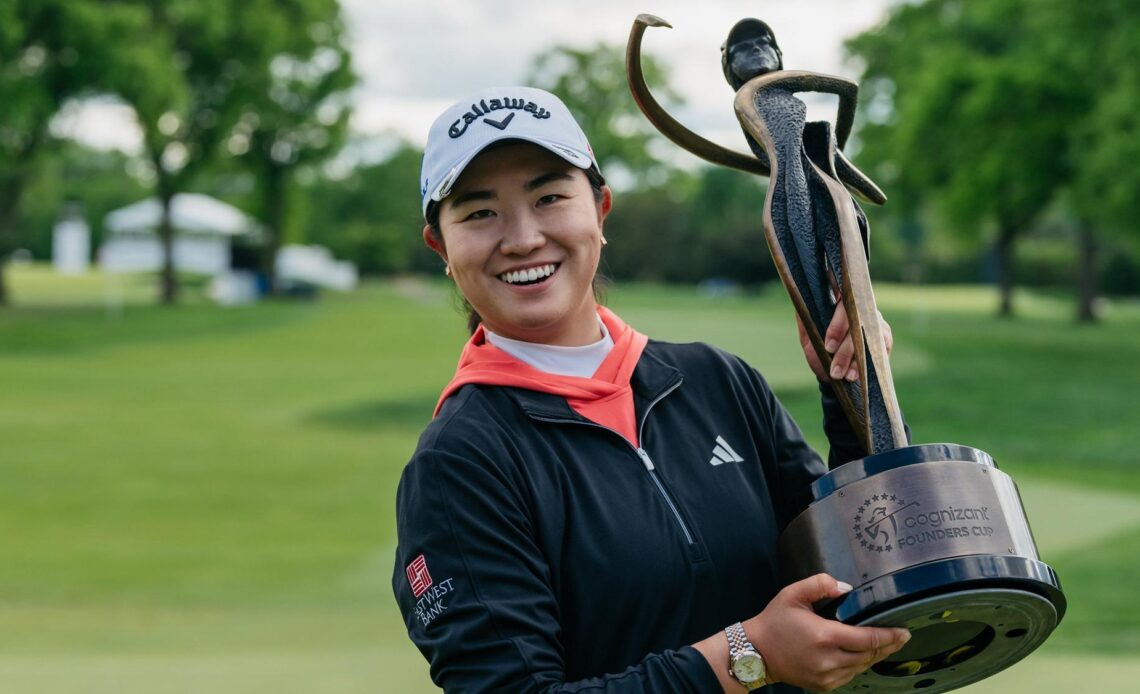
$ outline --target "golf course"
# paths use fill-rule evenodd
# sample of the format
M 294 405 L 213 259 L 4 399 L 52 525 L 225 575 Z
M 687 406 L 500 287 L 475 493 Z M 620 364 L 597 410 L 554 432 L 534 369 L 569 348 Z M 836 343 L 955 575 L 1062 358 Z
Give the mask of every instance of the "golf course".
M 458 357 L 466 333 L 448 284 L 413 278 L 368 283 L 353 293 L 235 308 L 215 307 L 191 284 L 180 307 L 157 306 L 150 276 L 57 276 L 45 265 L 8 268 L 14 305 L 0 311 L 0 692 L 7 694 L 108 694 L 432 692 L 425 662 L 407 638 L 391 592 L 395 536 L 394 497 L 400 473 Z M 1020 664 L 963 692 L 1132 692 L 1140 676 L 1140 425 L 1140 302 L 1108 301 L 1099 325 L 1077 325 L 1068 295 L 1023 292 L 1016 295 L 1017 318 L 997 319 L 992 287 L 883 285 L 875 291 L 896 338 L 892 362 L 900 403 L 917 442 L 957 442 L 985 450 L 1018 482 L 1042 558 L 1057 570 L 1068 599 L 1068 615 L 1048 642 Z M 817 448 L 824 446 L 816 386 L 799 350 L 790 303 L 779 285 L 742 295 L 710 296 L 692 288 L 636 285 L 611 287 L 606 299 L 632 326 L 660 340 L 709 342 L 739 354 L 761 370 Z

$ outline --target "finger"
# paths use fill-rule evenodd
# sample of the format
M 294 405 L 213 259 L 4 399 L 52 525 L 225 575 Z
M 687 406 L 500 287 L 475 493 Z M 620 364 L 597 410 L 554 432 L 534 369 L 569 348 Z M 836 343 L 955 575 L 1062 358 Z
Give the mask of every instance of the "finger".
M 833 683 L 834 687 L 842 686 L 873 666 L 889 658 L 905 645 L 906 639 L 901 639 L 892 645 L 886 645 L 880 641 L 877 647 L 868 652 L 854 652 L 838 650 L 831 655 L 829 662 L 830 666 L 826 674 L 828 680 Z
M 898 650 L 910 639 L 910 633 L 907 629 L 884 627 L 857 627 L 845 625 L 839 625 L 845 628 L 836 630 L 834 636 L 836 645 L 843 650 L 855 653 L 863 653 L 865 658 L 869 658 L 875 661 Z
M 824 599 L 838 597 L 852 590 L 852 586 L 842 581 L 838 581 L 826 573 L 820 573 L 791 584 L 784 588 L 782 592 L 786 593 L 792 600 L 804 605 L 809 605 Z
M 806 351 L 810 350 L 814 352 L 812 348 L 810 339 L 802 320 L 797 313 L 795 317 L 801 347 Z
M 841 303 L 837 303 L 832 319 L 825 333 L 825 348 L 830 353 L 835 353 L 849 331 L 849 322 L 845 306 Z
M 825 380 L 826 375 L 824 368 L 816 351 L 799 316 L 796 314 L 796 323 L 799 337 L 799 341 L 809 366 L 818 379 Z
M 893 348 L 893 332 L 888 321 L 887 323 L 879 311 L 878 316 L 884 336 L 886 350 L 889 356 Z
M 830 670 L 836 672 L 846 670 L 851 670 L 857 673 L 866 669 L 878 661 L 866 652 L 858 651 L 848 651 L 840 649 L 836 649 L 832 653 L 830 662 L 831 666 Z M 887 657 L 890 655 L 883 652 L 882 657 Z
M 840 346 L 833 356 L 830 374 L 832 378 L 838 380 L 846 377 L 849 371 L 853 369 L 855 365 L 853 361 L 855 349 L 854 342 L 852 336 L 848 333 Z

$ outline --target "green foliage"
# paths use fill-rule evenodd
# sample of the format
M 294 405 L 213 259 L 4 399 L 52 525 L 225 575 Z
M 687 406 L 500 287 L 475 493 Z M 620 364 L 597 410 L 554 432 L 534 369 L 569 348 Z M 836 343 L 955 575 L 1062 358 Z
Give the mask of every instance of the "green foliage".
M 293 218 L 290 202 L 293 196 L 295 172 L 302 167 L 317 164 L 336 153 L 345 143 L 351 113 L 350 90 L 356 83 L 338 2 L 334 0 L 306 0 L 296 3 L 295 12 L 275 40 L 267 69 L 256 72 L 248 88 L 247 103 L 227 143 L 229 152 L 240 157 L 255 172 L 260 194 L 258 217 L 264 221 L 269 238 L 264 248 L 262 266 L 267 276 L 272 276 L 277 251 Z
M 776 279 L 776 274 L 760 228 L 760 217 L 765 191 L 757 177 L 719 167 L 704 167 L 688 178 L 677 174 L 669 185 L 615 193 L 614 208 L 606 223 L 606 236 L 611 241 L 603 255 L 606 273 L 617 279 L 695 283 L 712 279 L 727 280 L 748 285 L 760 284 Z
M 1140 61 L 1140 7 L 1122 0 L 1092 3 L 1077 0 L 964 2 L 960 0 L 931 0 L 896 5 L 883 25 L 849 41 L 846 47 L 864 63 L 860 161 L 883 182 L 898 208 L 890 222 L 901 225 L 921 219 L 924 204 L 937 211 L 935 223 L 974 240 L 993 232 L 1001 252 L 1011 254 L 1012 242 L 1040 224 L 1042 211 L 1061 200 L 1076 225 L 1097 225 L 1099 231 L 1123 229 L 1135 234 L 1131 200 L 1140 183 L 1134 164 L 1140 152 L 1140 76 L 1135 67 Z M 1093 261 L 1080 264 L 1083 276 L 1102 266 Z
M 922 198 L 934 201 L 952 227 L 973 234 L 987 221 L 996 227 L 1003 291 L 1003 312 L 1009 312 L 1009 289 L 1012 285 L 1012 246 L 1014 238 L 1024 234 L 1066 179 L 1066 120 L 1078 105 L 1042 60 L 1024 8 L 1017 0 L 971 3 L 954 0 L 930 0 L 922 4 L 896 6 L 885 26 L 852 40 L 847 47 L 865 61 L 864 80 L 870 83 L 877 109 L 894 111 L 880 126 L 891 133 L 867 133 L 879 151 L 878 157 L 907 174 L 906 192 L 918 190 Z
M 144 10 L 145 23 L 133 34 L 140 51 L 121 50 L 131 64 L 144 68 L 145 80 L 129 70 L 119 71 L 112 88 L 135 109 L 143 134 L 147 160 L 154 169 L 156 192 L 165 206 L 174 195 L 185 190 L 219 155 L 224 142 L 234 154 L 249 154 L 266 195 L 261 209 L 270 229 L 270 247 L 275 250 L 283 230 L 289 181 L 284 172 L 305 161 L 328 156 L 340 143 L 348 118 L 343 92 L 353 82 L 348 53 L 343 45 L 338 4 L 332 0 L 252 0 L 236 3 L 214 0 L 174 0 L 157 4 L 142 0 L 128 3 Z M 178 290 L 169 257 L 163 275 L 163 301 L 174 302 Z M 165 217 L 159 233 L 166 240 L 173 234 Z
M 1140 189 L 1140 176 L 1135 165 L 1140 155 L 1140 23 L 1140 8 L 1134 3 L 1118 0 L 1090 3 L 1068 0 L 1051 2 L 1038 18 L 1058 70 L 1058 76 L 1082 101 L 1082 118 L 1073 123 L 1069 154 L 1075 171 L 1072 187 L 1074 205 L 1080 215 L 1096 223 L 1101 231 L 1140 239 L 1140 226 L 1135 222 L 1134 200 L 1136 190 Z
M 556 46 L 536 56 L 533 60 L 527 83 L 558 95 L 566 104 L 587 134 L 602 171 L 606 176 L 616 173 L 629 178 L 633 187 L 665 183 L 670 171 L 652 151 L 651 143 L 661 138 L 637 108 L 626 82 L 624 46 L 599 43 L 587 49 L 578 49 L 566 46 Z M 653 86 L 667 83 L 668 74 L 663 65 L 649 56 L 644 56 L 643 64 L 647 82 Z M 657 87 L 659 100 L 666 106 L 673 106 L 681 102 L 677 94 L 666 88 Z
M 129 173 L 136 167 L 128 156 L 116 151 L 96 151 L 68 140 L 51 143 L 40 156 L 36 175 L 29 181 L 27 198 L 17 218 L 17 225 L 23 230 L 20 242 L 38 258 L 50 258 L 53 226 L 62 208 L 68 203 L 79 203 L 92 231 L 92 248 L 96 248 L 102 239 L 102 222 L 107 213 L 147 196 L 147 187 Z
M 138 22 L 138 13 L 117 3 L 104 3 L 93 0 L 20 0 L 4 3 L 0 13 L 0 186 L 0 258 L 4 258 L 11 249 L 27 241 L 20 233 L 21 207 L 34 177 L 40 173 L 41 156 L 52 138 L 49 127 L 52 118 L 66 101 L 107 88 L 119 63 L 121 33 Z M 0 306 L 6 301 L 5 285 L 0 264 Z
M 317 179 L 303 190 L 308 204 L 304 224 L 304 237 L 309 242 L 327 246 L 339 257 L 352 259 L 363 274 L 390 274 L 417 271 L 436 273 L 442 268 L 438 257 L 426 248 L 422 238 L 423 219 L 417 190 L 422 152 L 402 142 L 396 150 L 382 162 L 353 169 L 346 178 Z

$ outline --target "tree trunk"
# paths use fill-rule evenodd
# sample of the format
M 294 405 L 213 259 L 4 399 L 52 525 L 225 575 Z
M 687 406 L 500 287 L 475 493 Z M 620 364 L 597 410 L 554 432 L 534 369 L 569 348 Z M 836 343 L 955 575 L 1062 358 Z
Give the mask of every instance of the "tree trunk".
M 267 167 L 265 178 L 265 188 L 264 207 L 266 218 L 266 234 L 265 245 L 261 259 L 262 271 L 267 279 L 269 294 L 277 294 L 280 288 L 276 273 L 276 259 L 282 243 L 287 212 L 287 196 L 286 192 L 288 169 L 274 165 Z
M 159 194 L 162 211 L 158 230 L 162 248 L 163 262 L 161 272 L 161 302 L 165 305 L 173 305 L 177 303 L 179 291 L 178 281 L 175 269 L 174 256 L 174 231 L 171 220 L 171 207 L 173 195 L 166 186 L 160 182 L 159 189 Z
M 1097 245 L 1093 227 L 1090 222 L 1082 220 L 1079 225 L 1078 237 L 1079 249 L 1078 284 L 1078 297 L 1077 320 L 1081 322 L 1096 322 L 1098 318 L 1095 308 L 1096 290 L 1096 257 Z
M 0 307 L 7 306 L 10 298 L 5 277 L 5 260 L 8 254 L 15 249 L 15 230 L 16 220 L 25 187 L 25 179 L 18 170 L 5 176 L 0 187 Z
M 999 230 L 999 234 L 995 248 L 997 257 L 1000 300 L 998 315 L 1005 318 L 1012 317 L 1013 312 L 1014 259 L 1013 255 L 1015 234 L 1013 226 L 1002 222 Z

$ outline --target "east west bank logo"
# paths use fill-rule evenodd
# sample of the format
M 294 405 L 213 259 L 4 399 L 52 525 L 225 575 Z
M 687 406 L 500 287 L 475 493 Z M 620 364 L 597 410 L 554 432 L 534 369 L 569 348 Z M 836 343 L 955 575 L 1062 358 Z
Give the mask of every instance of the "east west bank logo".
M 990 524 L 989 507 L 956 507 L 951 505 L 931 511 L 920 511 L 921 505 L 917 500 L 909 502 L 894 494 L 881 493 L 867 499 L 857 508 L 852 528 L 861 546 L 869 552 L 889 552 L 895 549 L 928 544 L 959 538 L 987 538 L 994 535 L 994 528 Z
M 449 608 L 443 598 L 454 591 L 453 581 L 450 577 L 444 580 L 435 582 L 428 571 L 425 555 L 421 554 L 412 561 L 406 568 L 406 573 L 414 597 L 418 599 L 413 609 L 425 628 Z
M 552 115 L 549 111 L 531 101 L 523 99 L 506 97 L 501 99 L 495 98 L 489 100 L 483 99 L 477 104 L 471 104 L 471 109 L 453 122 L 448 131 L 450 137 L 454 139 L 462 136 L 471 124 L 482 118 L 486 124 L 493 126 L 504 131 L 516 114 L 512 112 L 501 118 L 493 119 L 488 115 L 492 112 L 502 110 L 508 110 L 529 113 L 536 119 L 548 119 Z

